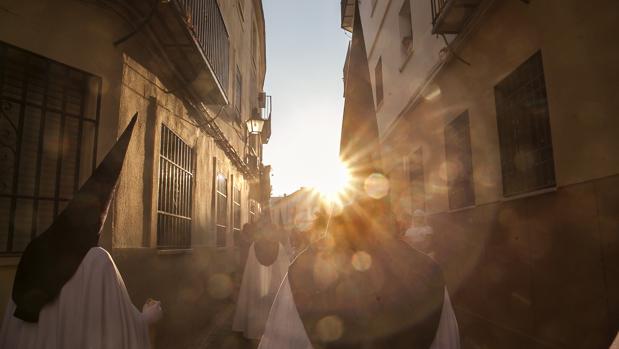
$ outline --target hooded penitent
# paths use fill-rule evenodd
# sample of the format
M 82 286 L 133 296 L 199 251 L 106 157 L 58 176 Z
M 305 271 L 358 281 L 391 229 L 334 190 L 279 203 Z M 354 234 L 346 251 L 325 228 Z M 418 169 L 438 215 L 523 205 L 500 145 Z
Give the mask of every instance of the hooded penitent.
M 387 198 L 374 199 L 364 193 L 363 183 L 368 176 L 381 170 L 378 131 L 368 64 L 359 11 L 357 5 L 347 71 L 344 114 L 342 128 L 340 156 L 349 168 L 353 178 L 354 198 L 338 217 L 332 217 L 327 237 L 315 243 L 297 258 L 290 268 L 288 275 L 292 297 L 311 346 L 315 348 L 430 348 L 437 333 L 443 304 L 444 284 L 440 270 L 430 258 L 414 250 L 396 238 L 394 222 Z
M 367 59 L 364 38 L 359 17 L 356 13 L 354 31 L 348 57 L 346 73 L 344 77 L 346 82 L 344 95 L 345 99 L 340 146 L 340 158 L 347 165 L 353 181 L 352 185 L 358 188 L 369 175 L 380 170 L 381 166 L 380 150 L 378 134 L 378 127 L 376 118 L 374 100 Z
M 99 235 L 105 220 L 137 118 L 136 113 L 116 143 L 94 172 L 48 229 L 31 241 L 25 250 L 19 263 L 14 281 L 12 297 L 16 305 L 14 316 L 27 322 L 37 322 L 42 308 L 57 298 L 62 288 L 74 274 L 90 249 L 98 245 Z

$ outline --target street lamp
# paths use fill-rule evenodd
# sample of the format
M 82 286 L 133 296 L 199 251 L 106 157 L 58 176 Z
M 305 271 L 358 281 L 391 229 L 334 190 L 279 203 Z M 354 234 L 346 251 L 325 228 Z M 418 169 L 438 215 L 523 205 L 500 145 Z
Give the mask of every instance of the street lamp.
M 264 124 L 264 119 L 262 119 L 259 115 L 259 113 L 255 113 L 251 118 L 246 121 L 246 125 L 249 133 L 255 135 L 260 134 L 262 131 Z

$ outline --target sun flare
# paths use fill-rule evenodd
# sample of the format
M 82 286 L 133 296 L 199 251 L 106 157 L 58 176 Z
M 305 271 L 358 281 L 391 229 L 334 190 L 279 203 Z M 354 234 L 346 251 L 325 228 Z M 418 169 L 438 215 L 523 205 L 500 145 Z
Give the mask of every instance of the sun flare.
M 351 177 L 348 169 L 345 164 L 338 160 L 331 168 L 325 170 L 324 174 L 313 186 L 315 190 L 319 192 L 325 201 L 332 203 L 339 203 L 349 187 Z

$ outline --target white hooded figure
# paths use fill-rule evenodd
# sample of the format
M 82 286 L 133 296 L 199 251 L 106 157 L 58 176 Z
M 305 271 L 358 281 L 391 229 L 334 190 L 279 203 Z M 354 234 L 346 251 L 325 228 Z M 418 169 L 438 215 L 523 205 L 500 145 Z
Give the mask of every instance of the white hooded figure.
M 418 209 L 413 212 L 413 223 L 407 230 L 404 235 L 403 240 L 413 247 L 431 256 L 434 254 L 432 245 L 433 229 L 429 226 L 427 224 L 425 220 L 425 211 Z
M 7 306 L 0 332 L 0 348 L 23 349 L 68 349 L 77 348 L 106 349 L 150 348 L 148 325 L 161 317 L 161 307 L 159 302 L 148 300 L 141 314 L 131 301 L 122 278 L 108 252 L 98 246 L 99 236 L 108 211 L 137 118 L 137 113 L 112 149 L 62 212 L 47 229 L 32 240 L 22 254 L 14 279 L 12 296 Z
M 282 281 L 288 270 L 289 258 L 285 247 L 277 240 L 263 238 L 251 244 L 245 267 L 233 322 L 233 331 L 242 332 L 245 337 L 251 339 L 259 339 L 262 335 L 272 304 Z
M 125 287 L 123 280 L 108 252 L 99 246 L 90 249 L 74 275 L 63 287 L 58 298 L 41 309 L 38 322 L 32 323 L 24 321 L 14 316 L 16 306 L 12 299 L 8 304 L 0 332 L 0 348 L 25 349 L 63 349 L 68 348 L 111 349 L 150 348 L 148 325 L 159 319 L 162 314 L 160 302 L 148 301 L 141 312 L 133 305 Z

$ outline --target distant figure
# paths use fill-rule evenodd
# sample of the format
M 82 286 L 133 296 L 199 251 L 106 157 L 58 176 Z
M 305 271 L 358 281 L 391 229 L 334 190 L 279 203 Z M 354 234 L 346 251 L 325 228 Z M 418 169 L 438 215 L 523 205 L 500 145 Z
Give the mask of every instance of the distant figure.
M 288 270 L 289 262 L 288 252 L 280 241 L 280 237 L 274 226 L 264 221 L 260 221 L 256 231 L 256 241 L 251 245 L 244 271 L 236 309 L 233 321 L 233 330 L 243 333 L 246 338 L 253 339 L 258 339 L 262 336 L 267 318 L 272 304 L 281 282 Z
M 15 275 L 12 298 L 7 307 L 0 333 L 0 348 L 22 349 L 63 348 L 150 348 L 148 325 L 158 320 L 162 313 L 160 303 L 152 300 L 147 301 L 141 312 L 132 304 L 122 279 L 110 255 L 102 248 L 97 246 L 101 229 L 106 218 L 109 207 L 123 164 L 126 152 L 137 117 L 136 115 L 109 153 L 63 211 L 47 230 L 32 240 L 23 253 Z
M 418 209 L 413 212 L 412 224 L 408 230 L 404 233 L 403 240 L 413 247 L 427 254 L 432 257 L 434 257 L 433 235 L 433 230 L 426 222 L 425 211 Z
M 244 224 L 240 234 L 238 243 L 240 251 L 240 259 L 239 264 L 241 268 L 244 268 L 247 260 L 250 247 L 254 240 L 254 229 L 255 223 L 247 223 Z

